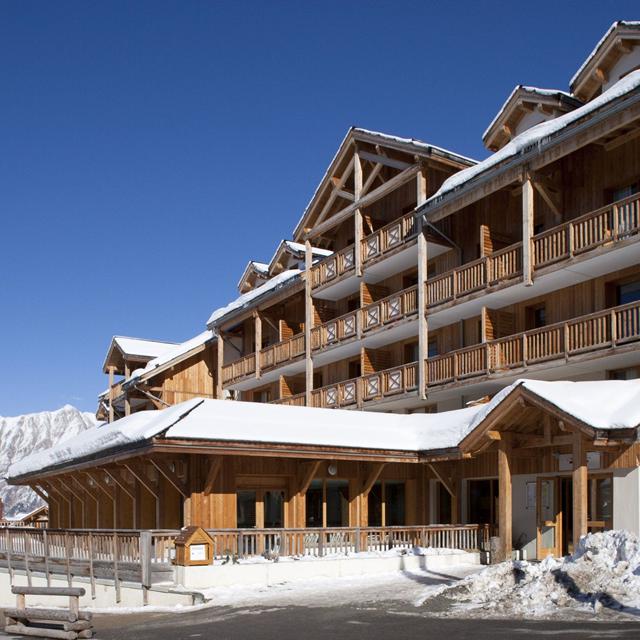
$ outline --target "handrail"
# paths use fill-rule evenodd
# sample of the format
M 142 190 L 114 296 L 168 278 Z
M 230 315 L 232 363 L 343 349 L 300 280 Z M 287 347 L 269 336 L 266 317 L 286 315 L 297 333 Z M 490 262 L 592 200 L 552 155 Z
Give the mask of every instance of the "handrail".
M 355 269 L 355 246 L 352 244 L 330 255 L 314 264 L 311 269 L 311 287 L 316 288 L 354 269 Z
M 230 363 L 223 365 L 222 370 L 222 380 L 223 384 L 236 381 L 250 375 L 254 374 L 256 370 L 256 356 L 255 352 L 244 356 Z
M 358 332 L 358 311 L 355 310 L 325 322 L 311 329 L 311 347 L 313 351 L 341 341 L 347 339 L 357 336 Z
M 414 238 L 417 234 L 417 226 L 414 212 L 411 212 L 385 225 L 376 231 L 363 238 L 361 242 L 362 258 L 364 263 L 400 246 L 409 239 Z
M 361 317 L 360 322 L 364 332 L 371 330 L 387 323 L 397 321 L 405 317 L 418 311 L 418 289 L 416 284 L 365 306 L 360 311 Z
M 268 370 L 305 354 L 305 333 L 300 333 L 279 342 L 264 348 L 260 352 L 260 364 L 261 370 Z
M 306 406 L 306 393 L 304 392 L 282 398 L 270 401 L 270 404 L 276 404 L 288 406 Z
M 640 340 L 640 302 L 633 302 L 531 330 L 496 339 L 426 359 L 428 386 L 438 386 L 456 381 L 555 359 L 568 359 L 577 355 Z

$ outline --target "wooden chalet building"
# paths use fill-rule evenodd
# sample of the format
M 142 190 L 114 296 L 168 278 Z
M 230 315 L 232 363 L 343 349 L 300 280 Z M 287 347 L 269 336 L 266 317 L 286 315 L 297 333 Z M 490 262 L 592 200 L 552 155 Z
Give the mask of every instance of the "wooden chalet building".
M 133 342 L 114 337 L 104 367 L 110 376 L 110 389 L 101 396 L 99 415 L 112 419 L 122 416 L 149 437 L 116 436 L 106 458 L 92 454 L 50 465 L 46 471 L 14 474 L 13 481 L 34 485 L 50 502 L 52 522 L 58 526 L 172 528 L 194 523 L 208 528 L 392 526 L 438 523 L 487 523 L 497 527 L 505 553 L 513 545 L 527 549 L 530 557 L 566 552 L 582 532 L 616 526 L 640 532 L 640 453 L 630 400 L 618 422 L 598 423 L 565 407 L 555 394 L 515 380 L 601 382 L 614 405 L 618 388 L 627 399 L 640 382 L 619 382 L 637 378 L 640 367 L 640 23 L 615 22 L 572 80 L 569 92 L 517 86 L 483 136 L 491 155 L 480 163 L 430 144 L 356 128 L 350 128 L 291 236 L 279 245 L 269 263 L 249 261 L 238 285 L 239 298 L 210 315 L 205 333 L 179 346 L 144 341 L 137 353 Z M 461 416 L 485 411 L 492 408 L 465 436 L 441 448 L 436 439 L 409 446 L 377 446 L 374 426 L 370 442 L 360 413 L 334 412 L 336 423 L 348 431 L 350 414 L 360 437 L 347 447 L 331 437 L 305 441 L 306 425 L 324 419 L 329 435 L 335 429 L 329 408 L 368 412 L 372 425 L 391 425 L 410 414 L 435 430 L 455 416 L 460 430 L 471 426 Z M 198 416 L 198 438 L 169 438 L 173 428 Z M 247 412 L 247 403 L 264 403 L 263 413 Z M 246 420 L 254 421 L 263 431 L 246 433 Z M 252 441 L 233 437 L 233 424 Z M 211 420 L 211 434 L 202 432 L 204 416 Z M 166 408 L 157 418 L 139 411 Z M 214 398 L 198 409 L 195 398 Z

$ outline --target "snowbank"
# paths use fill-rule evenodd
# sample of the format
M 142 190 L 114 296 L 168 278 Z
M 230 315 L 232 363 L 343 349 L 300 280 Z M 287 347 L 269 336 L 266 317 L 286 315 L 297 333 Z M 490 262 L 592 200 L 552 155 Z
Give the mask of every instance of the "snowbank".
M 634 613 L 640 606 L 640 539 L 625 531 L 610 531 L 585 535 L 573 555 L 557 559 L 550 557 L 539 563 L 523 561 L 500 563 L 469 577 L 457 585 L 445 588 L 438 594 L 456 602 L 455 614 L 466 613 L 473 615 L 539 617 L 550 617 L 563 612 L 602 614 L 612 611 Z

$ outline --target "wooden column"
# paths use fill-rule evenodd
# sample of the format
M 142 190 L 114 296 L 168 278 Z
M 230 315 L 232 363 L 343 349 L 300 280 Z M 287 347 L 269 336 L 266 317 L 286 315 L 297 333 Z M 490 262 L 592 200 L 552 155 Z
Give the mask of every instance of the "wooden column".
M 426 231 L 422 214 L 417 219 L 418 231 L 418 294 L 417 298 L 418 306 L 418 354 L 418 394 L 421 399 L 426 399 L 427 375 L 426 359 L 428 354 L 428 328 L 426 292 L 428 267 L 428 252 Z M 427 186 L 426 173 L 424 169 L 417 174 L 417 206 L 419 207 L 426 201 L 427 193 Z
M 362 240 L 364 236 L 363 231 L 363 222 L 362 211 L 359 207 L 355 209 L 354 220 L 355 227 L 354 256 L 356 275 L 361 278 L 363 272 Z M 357 203 L 360 199 L 363 185 L 362 174 L 362 168 L 360 156 L 357 147 L 354 154 L 354 202 Z
M 125 416 L 129 416 L 131 412 L 130 409 L 130 402 L 129 395 L 127 391 L 125 391 Z M 130 376 L 130 368 L 128 363 L 126 363 L 125 366 L 125 379 L 128 379 Z
M 114 375 L 115 366 L 108 366 L 109 384 L 109 394 L 108 417 L 108 422 L 110 423 L 114 421 L 113 395 Z
M 584 441 L 581 433 L 577 430 L 573 435 L 573 449 L 572 453 L 573 463 L 572 483 L 573 499 L 573 536 L 574 550 L 581 538 L 580 537 L 587 534 L 588 492 L 588 475 L 586 451 L 584 445 Z
M 260 363 L 260 352 L 262 348 L 262 319 L 258 311 L 254 311 L 254 330 L 255 352 L 255 375 L 256 379 L 261 377 Z
M 529 174 L 527 174 L 523 183 L 522 196 L 522 253 L 523 281 L 526 286 L 531 286 L 533 283 L 533 269 L 534 265 L 533 246 L 532 240 L 534 227 L 534 189 L 532 180 Z
M 224 342 L 221 331 L 217 331 L 217 351 L 216 384 L 216 399 L 223 399 L 222 369 L 224 362 Z
M 508 434 L 502 432 L 501 437 L 498 443 L 498 467 L 499 489 L 499 520 L 500 550 L 498 560 L 502 561 L 510 558 L 512 547 L 512 492 L 511 469 L 511 442 Z
M 311 243 L 308 239 L 305 243 L 305 329 L 305 364 L 306 382 L 305 386 L 306 402 L 306 406 L 311 406 L 313 385 L 313 366 L 311 346 L 311 331 L 314 316 L 313 309 L 313 303 L 311 293 L 311 270 L 313 263 Z

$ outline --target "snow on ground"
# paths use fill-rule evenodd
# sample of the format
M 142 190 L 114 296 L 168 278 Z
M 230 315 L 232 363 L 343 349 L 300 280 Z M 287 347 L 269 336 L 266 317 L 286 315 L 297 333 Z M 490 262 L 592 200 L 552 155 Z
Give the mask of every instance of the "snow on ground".
M 449 602 L 447 608 L 440 602 L 440 609 L 446 609 L 447 616 L 500 617 L 529 617 L 544 618 L 583 615 L 603 617 L 619 614 L 640 615 L 640 539 L 625 531 L 609 531 L 585 536 L 573 555 L 557 559 L 550 557 L 539 563 L 521 561 L 507 562 L 492 566 L 468 577 L 458 584 L 427 593 L 424 601 L 427 606 L 434 597 Z

